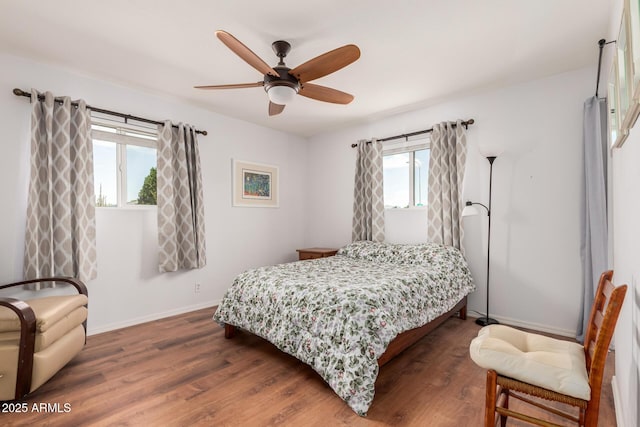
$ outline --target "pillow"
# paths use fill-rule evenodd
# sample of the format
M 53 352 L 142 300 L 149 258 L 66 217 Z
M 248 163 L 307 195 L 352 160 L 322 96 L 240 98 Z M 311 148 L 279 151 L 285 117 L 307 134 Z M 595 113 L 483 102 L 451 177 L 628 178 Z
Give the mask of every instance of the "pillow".
M 449 259 L 454 258 L 461 257 L 460 251 L 455 248 L 433 243 L 415 244 L 398 244 L 367 241 L 358 241 L 341 248 L 338 252 L 339 255 L 344 255 L 353 258 L 362 259 L 370 261 L 385 262 L 404 265 L 418 265 L 431 264 L 440 262 L 445 258 Z
M 422 244 L 393 244 L 391 250 L 392 248 L 388 261 L 396 264 L 409 265 L 418 265 L 431 264 L 438 261 L 437 260 L 442 256 L 443 252 L 447 250 L 445 246 L 439 244 L 429 243 Z
M 389 255 L 388 253 L 389 249 L 387 244 L 379 242 L 367 241 L 356 241 L 339 249 L 336 255 L 343 255 L 352 258 L 374 261 L 378 261 L 385 262 Z

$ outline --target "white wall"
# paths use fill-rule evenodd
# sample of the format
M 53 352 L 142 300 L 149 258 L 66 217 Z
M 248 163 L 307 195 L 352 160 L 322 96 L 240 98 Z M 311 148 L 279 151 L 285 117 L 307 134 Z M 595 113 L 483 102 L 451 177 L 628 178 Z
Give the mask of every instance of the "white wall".
M 350 242 L 353 181 L 355 151 L 350 145 L 360 139 L 383 137 L 424 129 L 444 120 L 475 118 L 476 123 L 468 129 L 468 164 L 465 182 L 465 199 L 488 203 L 489 164 L 479 151 L 497 148 L 505 150 L 494 163 L 493 192 L 491 279 L 491 315 L 507 323 L 527 326 L 571 336 L 575 334 L 580 308 L 581 283 L 579 214 L 582 165 L 582 104 L 593 93 L 595 70 L 590 68 L 447 102 L 434 107 L 420 109 L 368 124 L 355 126 L 310 138 L 308 162 L 310 196 L 306 234 L 308 245 L 339 246 Z M 466 254 L 478 289 L 470 298 L 470 309 L 484 312 L 486 265 L 486 215 L 464 218 Z M 425 229 L 405 230 L 405 234 L 413 231 L 417 240 L 424 237 Z
M 625 421 L 624 426 L 637 426 L 640 421 L 640 405 L 637 404 L 640 391 L 640 226 L 637 213 L 640 209 L 640 196 L 637 191 L 640 180 L 640 130 L 637 123 L 622 148 L 613 150 L 612 154 L 613 182 L 613 256 L 614 281 L 618 284 L 626 283 L 629 287 L 616 329 L 615 338 L 615 373 L 616 403 L 620 408 L 619 414 Z
M 204 269 L 164 274 L 157 273 L 156 212 L 154 208 L 143 210 L 121 210 L 97 209 L 97 228 L 98 278 L 87 283 L 90 295 L 89 332 L 94 333 L 193 309 L 214 305 L 220 300 L 236 274 L 251 267 L 289 261 L 296 259 L 295 249 L 303 246 L 307 145 L 305 139 L 223 116 L 184 104 L 176 100 L 100 81 L 18 57 L 0 55 L 0 120 L 2 152 L 0 159 L 0 199 L 2 203 L 0 214 L 0 284 L 21 279 L 28 173 L 30 106 L 27 98 L 13 96 L 12 88 L 48 90 L 57 95 L 68 95 L 73 99 L 82 98 L 94 106 L 159 120 L 185 121 L 209 132 L 208 136 L 199 136 L 204 187 L 208 265 Z M 231 172 L 232 158 L 280 166 L 280 208 L 240 208 L 231 206 Z M 193 292 L 196 281 L 202 285 L 200 293 Z

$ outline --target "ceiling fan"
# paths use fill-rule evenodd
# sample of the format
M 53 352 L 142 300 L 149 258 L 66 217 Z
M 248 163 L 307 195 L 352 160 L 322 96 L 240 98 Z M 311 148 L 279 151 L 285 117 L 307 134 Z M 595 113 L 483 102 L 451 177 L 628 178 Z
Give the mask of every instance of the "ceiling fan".
M 264 80 L 254 83 L 196 86 L 194 88 L 212 90 L 263 87 L 267 93 L 270 101 L 268 110 L 270 116 L 280 114 L 284 109 L 286 104 L 292 100 L 296 94 L 320 101 L 341 104 L 348 104 L 354 99 L 353 95 L 331 88 L 310 83 L 309 82 L 332 73 L 356 61 L 360 56 L 360 49 L 351 43 L 318 56 L 292 69 L 285 66 L 284 59 L 292 48 L 288 42 L 280 40 L 272 43 L 272 48 L 280 60 L 275 67 L 271 67 L 246 46 L 229 33 L 219 30 L 215 34 L 225 45 L 247 63 L 264 75 Z

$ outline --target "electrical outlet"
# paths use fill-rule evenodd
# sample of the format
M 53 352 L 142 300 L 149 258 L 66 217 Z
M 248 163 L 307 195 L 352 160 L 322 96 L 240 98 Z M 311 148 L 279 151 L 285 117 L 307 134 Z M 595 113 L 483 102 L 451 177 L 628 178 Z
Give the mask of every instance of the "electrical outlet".
M 194 293 L 199 293 L 200 291 L 200 283 L 195 283 L 194 289 Z

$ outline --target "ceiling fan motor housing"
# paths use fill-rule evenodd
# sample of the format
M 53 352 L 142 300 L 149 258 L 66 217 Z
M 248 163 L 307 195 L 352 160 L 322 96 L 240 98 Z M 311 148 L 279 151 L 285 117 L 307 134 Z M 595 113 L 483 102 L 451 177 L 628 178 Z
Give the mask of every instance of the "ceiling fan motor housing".
M 289 74 L 290 68 L 283 66 L 277 66 L 272 68 L 281 76 L 279 77 L 268 74 L 264 74 L 264 88 L 267 93 L 271 87 L 276 86 L 286 86 L 290 87 L 295 90 L 296 94 L 300 89 L 300 84 L 297 78 Z

